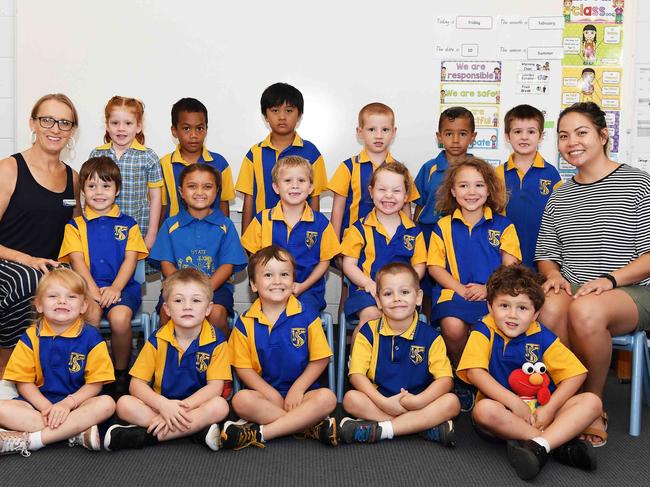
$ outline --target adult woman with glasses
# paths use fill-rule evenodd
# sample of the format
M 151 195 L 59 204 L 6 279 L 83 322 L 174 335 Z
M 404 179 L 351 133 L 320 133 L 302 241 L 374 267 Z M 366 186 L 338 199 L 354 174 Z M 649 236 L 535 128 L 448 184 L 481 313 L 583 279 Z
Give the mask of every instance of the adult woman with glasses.
M 77 111 L 69 98 L 62 94 L 49 94 L 40 98 L 32 108 L 30 123 L 32 134 L 32 147 L 0 161 L 0 379 L 10 354 L 22 333 L 34 318 L 31 302 L 38 280 L 50 268 L 58 265 L 56 260 L 62 242 L 65 224 L 80 211 L 78 180 L 78 174 L 60 160 L 62 151 L 74 143 L 73 136 L 78 123 Z

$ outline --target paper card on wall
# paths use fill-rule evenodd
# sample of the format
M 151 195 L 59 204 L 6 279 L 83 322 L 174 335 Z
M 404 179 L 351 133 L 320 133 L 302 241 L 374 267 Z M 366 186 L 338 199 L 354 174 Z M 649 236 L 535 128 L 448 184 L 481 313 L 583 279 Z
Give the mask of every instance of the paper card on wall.
M 605 110 L 619 110 L 620 108 L 622 69 L 618 67 L 564 67 L 562 74 L 562 97 L 561 104 L 563 108 L 574 103 L 590 101 L 597 103 Z
M 443 61 L 441 64 L 441 81 L 456 82 L 470 82 L 474 83 L 489 82 L 499 82 L 501 79 L 501 61 L 476 61 L 462 60 L 460 61 Z
M 563 15 L 566 22 L 579 23 L 622 23 L 624 12 L 624 0 L 565 0 L 562 2 L 563 8 Z
M 621 60 L 623 40 L 622 35 L 622 26 L 618 24 L 567 24 L 564 29 L 563 40 L 564 54 L 563 65 L 621 65 Z

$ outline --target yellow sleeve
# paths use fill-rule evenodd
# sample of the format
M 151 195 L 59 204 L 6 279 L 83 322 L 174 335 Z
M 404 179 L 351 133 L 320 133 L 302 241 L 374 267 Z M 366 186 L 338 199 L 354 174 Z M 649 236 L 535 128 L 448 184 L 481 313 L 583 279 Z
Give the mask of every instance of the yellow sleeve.
M 166 169 L 166 165 L 171 167 L 171 158 L 174 153 L 170 153 L 160 158 L 160 164 L 163 175 L 163 180 L 165 188 L 160 192 L 162 193 L 161 198 L 162 206 L 166 206 L 169 205 L 167 190 L 169 186 L 166 176 L 168 175 L 168 171 Z M 176 185 L 172 181 L 172 186 Z
M 325 261 L 330 260 L 341 252 L 341 245 L 331 224 L 328 224 L 323 233 L 321 244 L 320 253 L 320 260 Z
M 446 269 L 446 251 L 445 244 L 441 237 L 434 232 L 432 232 L 428 250 L 427 263 L 428 266 L 435 265 Z
M 144 241 L 140 230 L 138 225 L 136 224 L 129 229 L 128 237 L 125 251 L 133 251 L 138 253 L 138 260 L 144 259 L 148 256 L 149 252 Z
M 308 334 L 309 361 L 316 361 L 333 355 L 326 338 L 321 319 L 318 316 L 313 322 L 309 324 L 307 332 Z
M 148 182 L 147 185 L 149 189 L 157 188 L 161 188 L 164 186 L 164 182 L 162 179 L 158 181 Z
M 129 373 L 131 376 L 136 377 L 144 381 L 149 382 L 153 381 L 155 371 L 157 350 L 150 341 L 147 341 L 140 352 L 134 364 Z
M 224 341 L 214 348 L 206 374 L 206 378 L 208 381 L 213 380 L 232 380 L 232 376 L 230 362 L 228 354 L 228 343 Z
M 355 339 L 350 356 L 349 369 L 348 375 L 359 374 L 367 376 L 370 367 L 373 347 L 368 340 L 362 333 L 358 333 Z
M 507 196 L 507 189 L 505 181 L 505 163 L 501 164 L 495 168 L 495 173 L 497 177 L 502 183 L 503 191 L 504 189 L 503 194 Z M 503 211 L 500 212 L 500 214 L 505 216 L 506 214 L 506 208 L 504 207 Z
M 349 192 L 350 186 L 351 175 L 347 167 L 344 163 L 341 163 L 334 174 L 332 178 L 329 182 L 328 187 L 331 191 L 342 196 L 347 197 Z
M 262 246 L 262 225 L 256 215 L 251 221 L 249 225 L 246 229 L 240 240 L 243 247 L 249 252 L 253 254 L 261 250 Z
M 69 255 L 74 252 L 84 253 L 84 248 L 79 229 L 68 222 L 65 227 L 63 240 L 59 254 L 58 260 L 62 262 L 69 263 Z
M 426 245 L 424 239 L 423 234 L 419 233 L 415 240 L 414 252 L 411 258 L 411 264 L 414 265 L 423 263 L 427 263 L 428 258 Z
M 229 165 L 221 173 L 221 201 L 230 201 L 235 199 L 235 192 L 232 175 L 232 171 Z
M 518 236 L 515 229 L 514 224 L 510 224 L 503 232 L 501 236 L 500 243 L 500 250 L 501 250 L 515 257 L 520 261 L 522 260 L 522 256 Z
M 552 191 L 554 191 L 556 190 L 564 184 L 564 182 L 561 178 L 553 187 Z
M 364 240 L 358 229 L 354 225 L 345 230 L 341 248 L 341 253 L 346 256 L 351 257 L 358 259 L 360 257 L 363 250 Z
M 240 192 L 249 195 L 253 195 L 254 181 L 254 168 L 253 163 L 248 157 L 244 157 L 242 162 L 235 189 Z
M 566 379 L 587 373 L 587 370 L 575 355 L 557 338 L 545 352 L 542 359 L 547 368 L 547 370 L 553 381 L 557 385 Z
M 89 353 L 86 362 L 84 377 L 86 383 L 104 383 L 113 382 L 115 378 L 113 365 L 105 341 L 100 341 Z
M 312 164 L 313 178 L 313 190 L 311 194 L 313 196 L 317 196 L 327 190 L 327 177 L 325 165 L 322 155 Z
M 228 343 L 230 361 L 235 368 L 253 368 L 250 346 L 248 342 L 248 338 L 238 329 L 234 328 L 231 333 Z
M 428 360 L 429 370 L 435 379 L 443 377 L 453 377 L 452 367 L 448 358 L 445 344 L 442 336 L 438 336 L 434 341 L 429 349 L 428 356 Z
M 22 339 L 19 340 L 12 353 L 5 369 L 3 379 L 15 382 L 28 383 L 36 383 L 36 358 L 32 349 L 24 343 Z M 33 339 L 38 339 L 36 338 L 29 337 Z
M 420 195 L 418 190 L 414 182 L 413 178 L 411 178 L 411 187 L 409 192 L 409 196 L 407 202 L 410 203 L 420 198 Z
M 470 383 L 467 377 L 467 370 L 477 368 L 489 370 L 490 350 L 490 341 L 484 334 L 475 330 L 471 332 L 462 355 L 456 372 L 459 378 L 465 382 Z

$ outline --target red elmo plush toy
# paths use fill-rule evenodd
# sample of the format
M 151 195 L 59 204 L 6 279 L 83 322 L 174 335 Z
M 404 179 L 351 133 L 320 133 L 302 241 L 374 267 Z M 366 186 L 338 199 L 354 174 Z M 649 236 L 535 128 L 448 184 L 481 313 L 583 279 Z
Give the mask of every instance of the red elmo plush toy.
M 513 370 L 508 379 L 508 382 L 512 391 L 524 400 L 528 401 L 536 399 L 539 405 L 544 405 L 550 400 L 551 394 L 549 389 L 550 379 L 546 371 L 546 367 L 543 362 L 538 362 L 534 364 L 527 362 L 522 365 L 521 369 Z

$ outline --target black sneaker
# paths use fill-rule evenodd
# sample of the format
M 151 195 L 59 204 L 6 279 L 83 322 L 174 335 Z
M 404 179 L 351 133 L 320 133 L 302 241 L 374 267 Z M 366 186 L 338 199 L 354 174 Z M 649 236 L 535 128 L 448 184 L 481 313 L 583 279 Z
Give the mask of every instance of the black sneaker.
M 156 436 L 148 433 L 146 428 L 133 425 L 121 425 L 117 424 L 110 427 L 107 431 L 104 438 L 104 448 L 108 451 L 114 451 L 126 449 L 142 449 L 143 447 L 150 446 L 157 444 L 158 440 Z
M 205 446 L 209 448 L 214 451 L 218 451 L 221 448 L 220 431 L 219 425 L 215 423 L 216 424 L 209 425 L 197 432 L 192 435 L 192 441 Z
M 224 425 L 221 435 L 221 447 L 227 449 L 240 450 L 249 446 L 255 446 L 261 448 L 266 448 L 262 440 L 259 425 L 252 423 L 247 423 L 244 419 L 237 422 L 227 421 Z
M 337 426 L 335 418 L 331 417 L 328 417 L 316 425 L 309 428 L 304 432 L 304 438 L 308 438 L 315 439 L 329 446 L 338 446 L 337 435 Z
M 576 438 L 564 444 L 552 452 L 554 458 L 561 463 L 585 470 L 595 470 L 597 467 L 597 461 L 594 448 L 589 442 L 582 440 Z
M 382 430 L 377 421 L 363 420 L 360 419 L 354 420 L 348 417 L 346 417 L 341 420 L 339 428 L 339 439 L 348 444 L 356 442 L 363 443 L 373 443 L 380 440 Z
M 475 394 L 473 390 L 469 386 L 464 384 L 459 379 L 454 381 L 454 386 L 453 393 L 458 397 L 461 407 L 461 412 L 470 412 L 473 408 L 475 401 Z
M 456 446 L 454 425 L 452 419 L 433 427 L 419 433 L 419 435 L 429 441 L 437 442 L 444 446 L 452 447 Z
M 507 450 L 509 462 L 514 468 L 517 474 L 521 479 L 526 480 L 534 478 L 545 464 L 548 458 L 548 454 L 543 446 L 531 440 L 509 440 L 507 446 Z
M 129 394 L 130 377 L 127 370 L 115 370 L 115 379 L 114 386 L 111 395 L 116 402 L 120 397 Z

